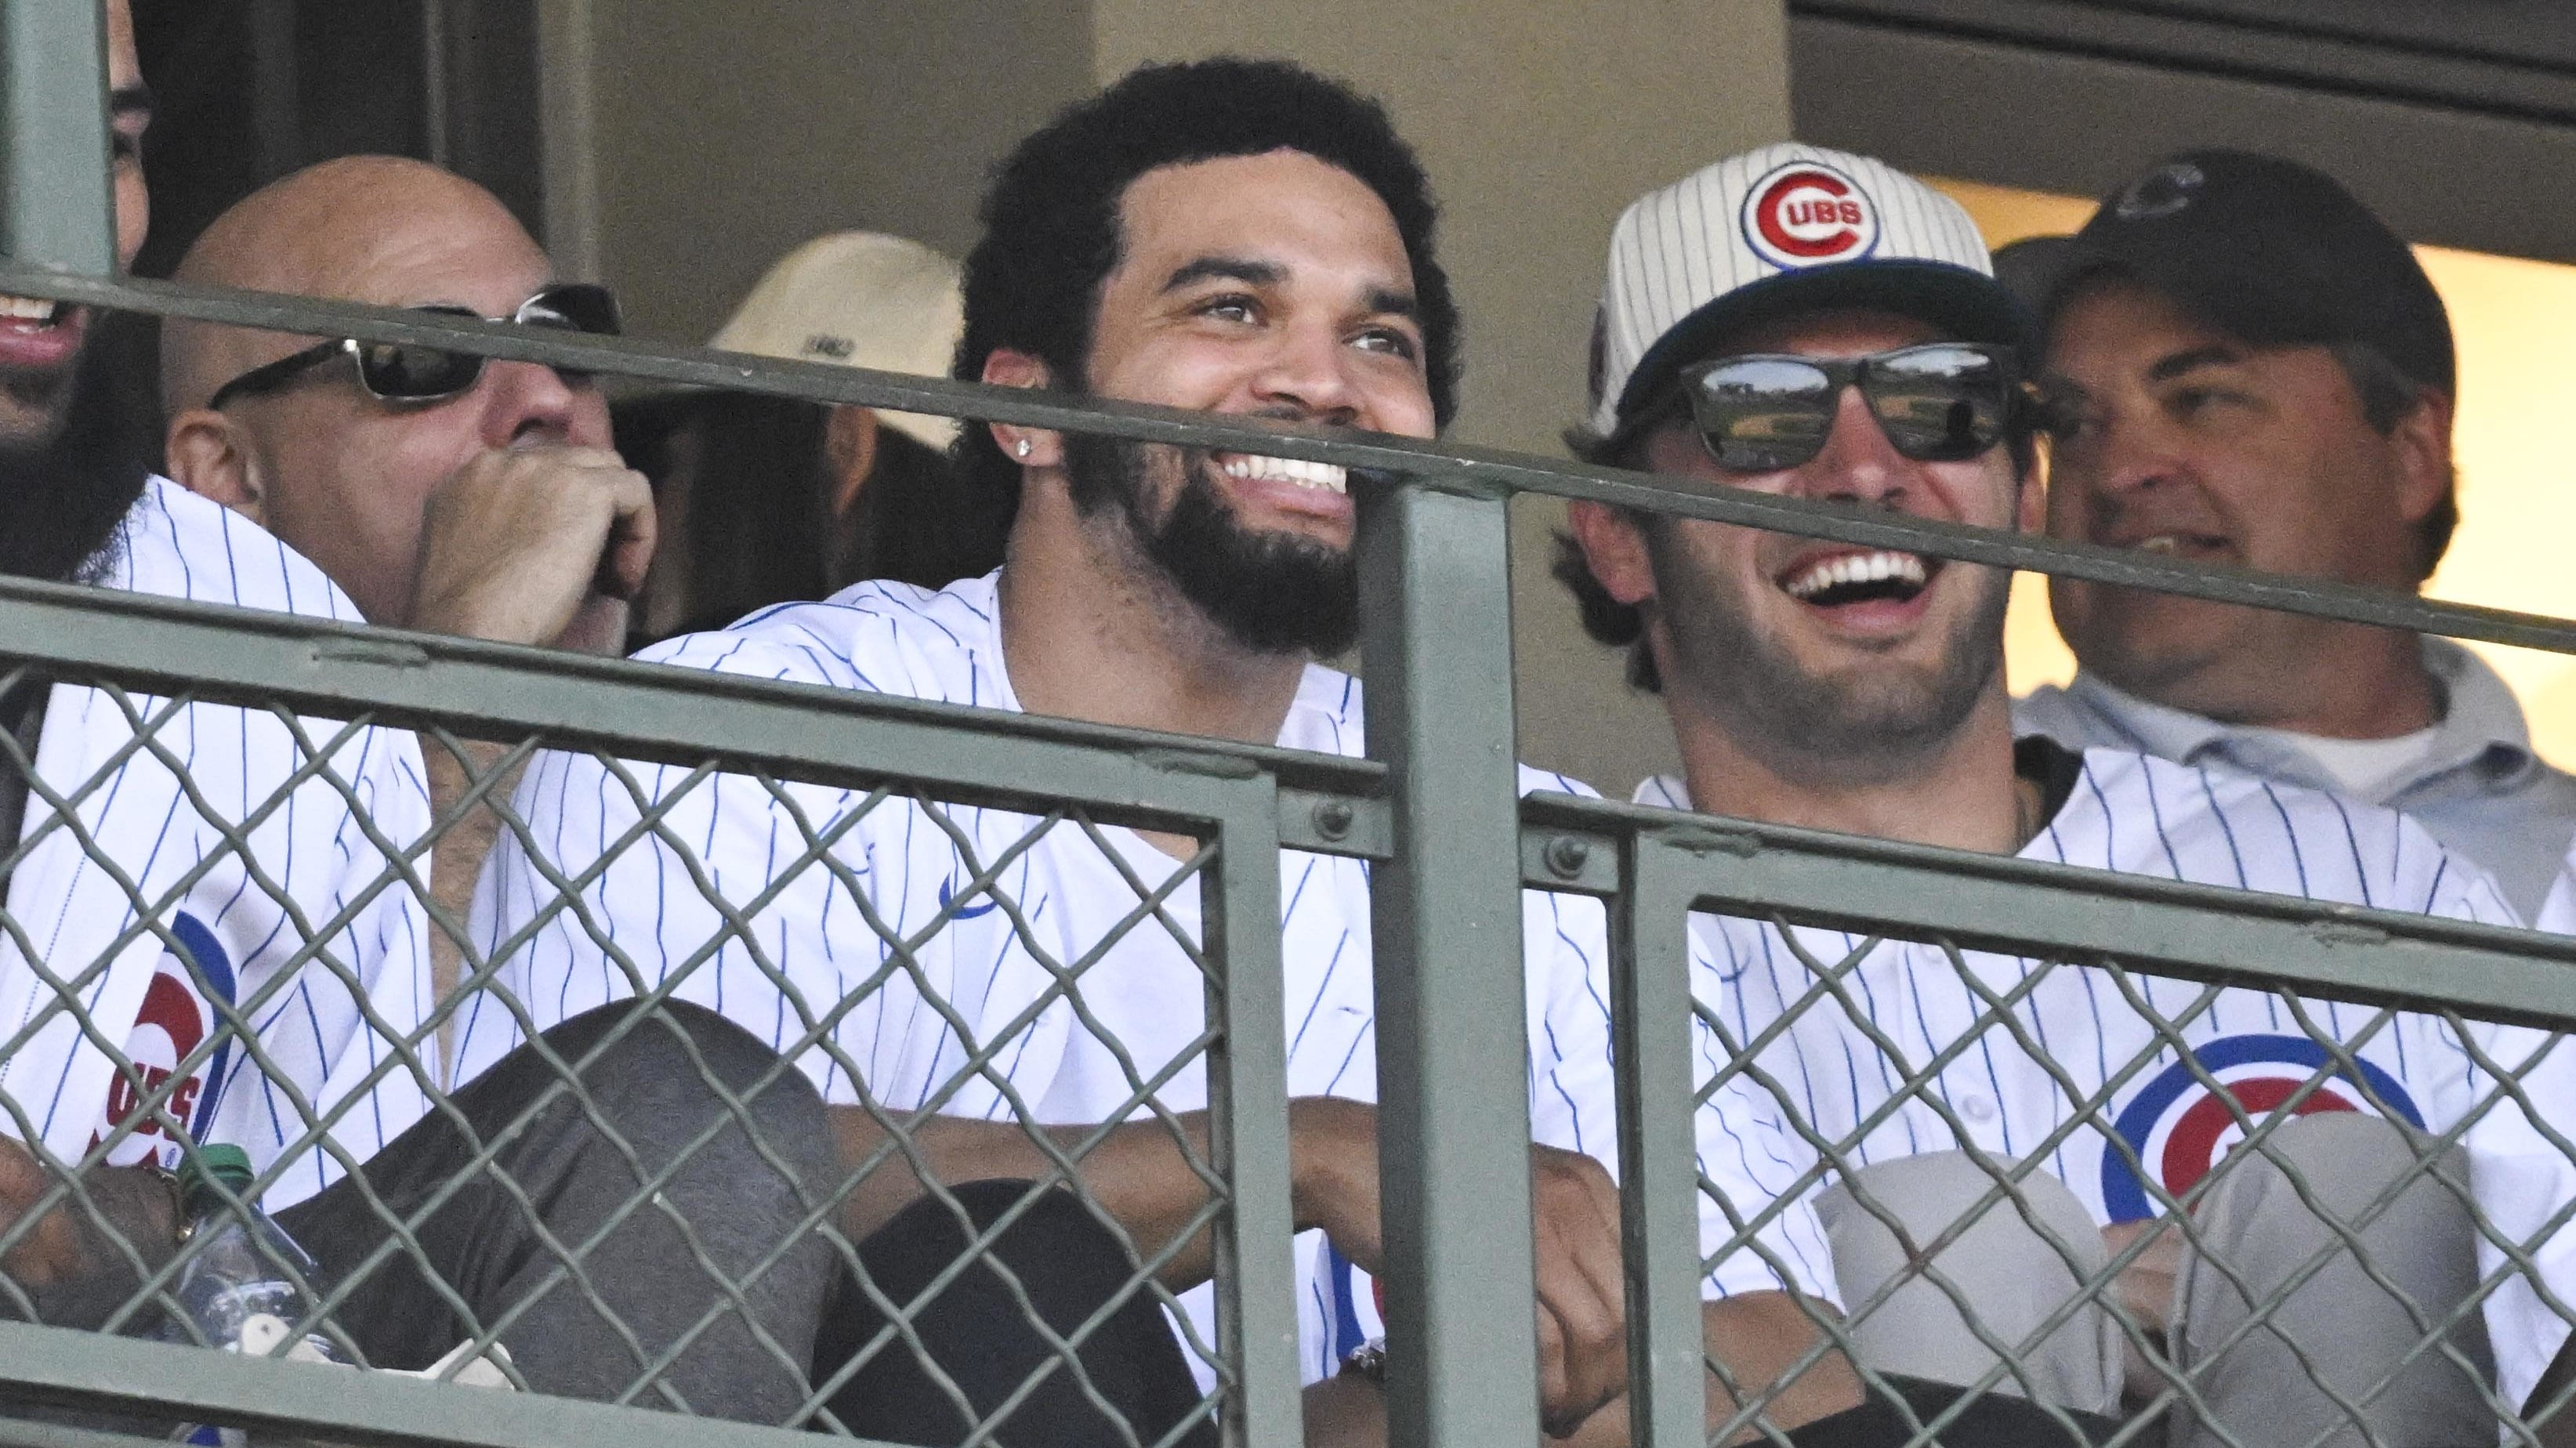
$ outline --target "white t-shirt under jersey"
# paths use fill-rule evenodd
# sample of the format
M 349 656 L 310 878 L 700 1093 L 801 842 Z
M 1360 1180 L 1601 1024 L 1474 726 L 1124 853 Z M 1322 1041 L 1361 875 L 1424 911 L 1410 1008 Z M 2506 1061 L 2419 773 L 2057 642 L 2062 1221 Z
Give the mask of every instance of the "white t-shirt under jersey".
M 1191 887 L 1168 897 L 1169 928 L 1150 919 L 1082 969 L 1078 1012 L 1030 945 L 1064 968 L 1078 964 L 1180 866 L 1124 828 L 1101 827 L 1106 853 L 1077 822 L 1058 822 L 1034 847 L 1012 853 L 1038 821 L 1010 810 L 946 807 L 946 826 L 911 798 L 714 776 L 685 789 L 688 769 L 629 765 L 642 799 L 670 805 L 661 827 L 638 840 L 639 797 L 589 754 L 549 754 L 530 767 L 516 802 L 553 869 L 577 876 L 598 868 L 579 915 L 551 907 L 555 894 L 511 837 L 496 848 L 475 908 L 478 937 L 488 945 L 530 930 L 499 975 L 541 1028 L 687 969 L 674 994 L 715 1008 L 795 1058 L 835 1105 L 859 1102 L 862 1085 L 882 1105 L 1001 1119 L 1013 1114 L 1003 1083 L 1043 1123 L 1082 1125 L 1140 1113 L 1145 1094 L 1174 1112 L 1202 1107 L 1205 975 L 1178 942 L 1199 939 L 1201 900 Z M 931 592 L 901 584 L 863 583 L 824 603 L 788 605 L 647 651 L 642 658 L 718 671 L 1017 711 L 997 634 L 994 575 Z M 1374 1100 L 1376 1072 L 1367 864 L 1291 851 L 1280 855 L 1289 1093 Z M 1529 1104 L 1536 1139 L 1616 1163 L 1603 912 L 1590 898 L 1525 894 L 1525 971 L 1491 964 L 1525 994 L 1531 1058 Z M 1311 1380 L 1337 1367 L 1347 1318 L 1335 1306 L 1372 1294 L 1311 1232 L 1301 1242 L 1305 1370 Z M 1310 667 L 1277 741 L 1285 747 L 1351 756 L 1362 754 L 1360 686 L 1346 675 Z M 486 1003 L 466 1012 L 459 1049 L 462 1080 L 519 1039 L 508 1012 Z M 1523 789 L 1589 792 L 1562 778 L 1524 769 Z M 1765 1273 L 1717 1281 L 1710 1291 L 1772 1285 Z M 831 866 L 807 864 L 810 839 L 827 839 Z M 1204 1289 L 1190 1296 L 1202 1335 L 1211 1331 Z M 971 883 L 996 861 L 1007 861 L 990 892 Z M 886 945 L 888 934 L 912 942 L 900 959 Z M 991 1067 L 952 1085 L 979 1058 Z M 721 899 L 749 928 L 732 929 Z
M 2142 1011 L 2106 970 L 2060 964 L 2013 1004 L 2007 1027 L 1937 947 L 1885 941 L 1847 979 L 1841 1003 L 1770 924 L 1704 914 L 1693 918 L 1695 992 L 1741 1043 L 1795 1008 L 1796 1022 L 1757 1058 L 1794 1110 L 1859 1164 L 1967 1144 L 2006 1159 L 2044 1151 L 2049 1168 L 2105 1224 L 2156 1215 L 2156 1200 L 2130 1164 L 2133 1154 L 2172 1195 L 2201 1179 L 2239 1138 L 2232 1111 L 2205 1087 L 2205 1075 L 2259 1117 L 2333 1058 L 2317 1038 L 2339 1042 L 2360 1065 L 2337 1073 L 2301 1108 L 2391 1116 L 2446 1132 L 2497 1094 L 2497 1083 L 2443 1020 L 2410 1012 L 2374 1029 L 2378 1009 L 2235 988 L 2220 989 L 2141 974 L 2128 977 Z M 2084 750 L 2071 792 L 2021 858 L 2496 924 L 2519 924 L 2486 875 L 2401 815 L 2228 769 L 2204 769 L 2109 749 Z M 2509 1096 L 2464 1133 L 2477 1202 L 2501 1232 L 2531 1248 L 2543 1278 L 2563 1301 L 2576 1295 L 2576 1234 L 2545 1226 L 2576 1194 L 2576 1168 Z M 2505 1400 L 2523 1402 L 2569 1330 L 2518 1274 L 2484 1304 Z M 2576 1063 L 2531 1029 L 2477 1025 L 2473 1043 L 2560 1132 L 2576 1121 Z M 1984 991 L 2000 997 L 2023 989 L 2037 961 L 1969 950 L 1964 965 Z M 1904 1092 L 1904 1080 L 1963 1038 L 1975 1043 L 1856 1142 L 1858 1124 Z M 1800 927 L 1796 944 L 1818 963 L 1838 965 L 1864 942 L 1849 933 Z M 1637 802 L 1688 808 L 1681 781 L 1661 778 L 1639 788 Z M 2483 1236 L 2478 1245 L 2482 1273 L 2502 1272 L 2506 1259 Z M 2184 1063 L 2149 1011 L 2188 1046 L 2199 1067 Z M 1937 1100 L 1965 1127 L 1964 1144 L 1933 1106 Z M 2057 763 L 2072 773 L 2075 758 L 2050 744 Z M 1870 1033 L 1884 1034 L 1899 1054 L 1884 1054 Z
M 239 1144 L 262 1170 L 293 1156 L 265 1200 L 274 1209 L 311 1195 L 340 1174 L 330 1155 L 302 1144 L 311 1126 L 298 1095 L 324 1114 L 348 1105 L 329 1133 L 358 1160 L 371 1155 L 425 1111 L 422 1083 L 400 1065 L 369 1079 L 393 1054 L 362 1010 L 394 1033 L 413 1033 L 429 1008 L 425 914 L 401 886 L 370 893 L 387 864 L 330 776 L 304 779 L 273 809 L 271 800 L 312 758 L 285 721 L 267 712 L 62 685 L 51 689 L 37 756 L 40 778 L 70 800 L 95 855 L 31 793 L 22 838 L 46 831 L 9 880 L 8 907 L 43 965 L 34 969 L 14 934 L 0 942 L 0 1129 L 75 1162 L 158 1087 L 210 1037 L 225 1012 L 245 1012 L 269 1065 L 231 1041 L 200 1057 L 165 1101 L 165 1116 L 198 1141 Z M 252 522 L 154 478 L 109 543 L 100 582 L 107 588 L 358 622 L 357 609 L 316 567 Z M 412 734 L 314 719 L 300 724 L 383 838 L 408 844 L 427 829 L 428 799 Z M 155 1120 L 108 1151 L 112 1163 L 177 1162 L 178 1146 Z M 104 1039 L 119 1043 L 133 1076 L 80 1030 L 46 973 L 71 984 Z M 135 718 L 153 722 L 154 748 L 135 749 Z M 223 832 L 247 828 L 245 852 Z

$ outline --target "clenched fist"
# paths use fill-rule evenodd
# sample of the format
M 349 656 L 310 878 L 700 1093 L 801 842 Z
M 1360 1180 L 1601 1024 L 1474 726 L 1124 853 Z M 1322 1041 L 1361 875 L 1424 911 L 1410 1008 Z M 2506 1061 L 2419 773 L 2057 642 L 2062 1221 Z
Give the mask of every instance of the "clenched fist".
M 1624 1394 L 1627 1384 L 1625 1292 L 1618 1190 L 1606 1169 L 1585 1155 L 1535 1143 L 1530 1149 L 1541 1422 L 1550 1437 L 1566 1438 L 1603 1405 Z M 1350 1261 L 1373 1274 L 1383 1270 L 1375 1108 L 1363 1104 L 1326 1097 L 1294 1099 L 1290 1105 L 1292 1182 L 1298 1226 L 1321 1228 Z
M 628 602 L 641 588 L 655 546 L 655 514 L 649 484 L 614 452 L 603 448 L 548 445 L 480 452 L 439 485 L 428 501 L 413 624 L 418 629 L 519 644 L 541 644 L 609 656 L 623 652 Z

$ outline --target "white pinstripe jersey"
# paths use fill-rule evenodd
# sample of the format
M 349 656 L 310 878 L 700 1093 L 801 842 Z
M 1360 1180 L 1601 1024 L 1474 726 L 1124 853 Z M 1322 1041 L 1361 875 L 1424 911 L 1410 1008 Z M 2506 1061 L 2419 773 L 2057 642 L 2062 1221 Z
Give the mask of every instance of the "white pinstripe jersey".
M 2130 1154 L 2171 1194 L 2198 1182 L 2238 1139 L 2233 1113 L 2204 1086 L 2204 1072 L 2258 1119 L 2333 1059 L 2317 1041 L 2341 1042 L 2360 1067 L 2335 1073 L 2300 1110 L 2357 1110 L 2447 1132 L 2497 1092 L 2496 1080 L 2438 1017 L 2405 1013 L 2374 1029 L 2377 1009 L 2139 975 L 2127 977 L 2144 1010 L 2106 970 L 2059 965 L 2011 1007 L 2013 1028 L 1996 1019 L 1937 947 L 1883 942 L 1847 980 L 1846 1003 L 1823 989 L 1773 925 L 1701 914 L 1692 920 L 1695 992 L 1745 1042 L 1815 991 L 1786 1032 L 1756 1058 L 1792 1109 L 1860 1163 L 1967 1145 L 2006 1159 L 2044 1152 L 2050 1169 L 2106 1224 L 2159 1212 Z M 2499 924 L 2519 924 L 2486 875 L 2399 814 L 2227 769 L 2206 770 L 2120 751 L 2089 749 L 2065 802 L 2021 858 Z M 2506 1233 L 2528 1244 L 2576 1193 L 2576 1168 L 2509 1097 L 2464 1134 L 2478 1205 Z M 2568 1330 L 2519 1276 L 2487 1299 L 2487 1318 L 2507 1401 L 2522 1402 Z M 2498 1067 L 2520 1074 L 2521 1090 L 2561 1132 L 2576 1121 L 2576 1061 L 2529 1029 L 2476 1025 L 2470 1042 Z M 1961 957 L 1984 990 L 1999 997 L 2024 987 L 2039 962 L 1972 950 Z M 2558 1231 L 2535 1251 L 2545 1279 L 2562 1299 L 2576 1292 L 2576 1232 Z M 1860 1121 L 1903 1093 L 1907 1078 L 1963 1038 L 1974 1042 L 1875 1129 L 1853 1140 Z M 1844 932 L 1800 927 L 1797 942 L 1815 961 L 1833 967 L 1863 942 Z M 1639 787 L 1637 802 L 1688 808 L 1680 781 L 1661 778 Z M 2191 1050 L 2199 1069 L 2184 1063 L 2149 1011 Z M 2498 1273 L 2505 1259 L 2482 1237 L 2481 1270 Z M 1934 1104 L 1944 1105 L 1966 1131 L 1963 1143 Z M 1892 1041 L 1893 1056 L 1872 1043 L 1871 1031 Z
M 212 1032 L 221 1013 L 240 1009 L 277 1076 L 268 1076 L 238 1041 L 219 1046 L 169 1099 L 168 1114 L 198 1140 L 238 1143 L 264 1171 L 289 1152 L 310 1126 L 297 1095 L 325 1113 L 349 1106 L 330 1134 L 363 1160 L 426 1109 L 419 1082 L 397 1065 L 378 1083 L 368 1079 L 388 1054 L 359 1004 L 397 1032 L 416 1028 L 429 1004 L 425 918 L 404 888 L 366 894 L 386 864 L 329 778 L 288 781 L 312 759 L 283 720 L 264 712 L 134 695 L 126 702 L 155 727 L 141 750 L 125 706 L 103 690 L 59 684 L 49 694 L 37 765 L 47 786 L 75 799 L 75 818 L 106 861 L 90 856 L 73 828 L 53 827 L 9 880 L 8 907 L 42 964 L 34 967 L 15 936 L 0 942 L 0 1128 L 76 1162 L 115 1116 L 135 1109 L 134 1084 L 59 1006 L 67 988 L 150 1089 Z M 101 584 L 129 591 L 358 622 L 356 607 L 316 567 L 256 525 L 156 477 L 110 540 Z M 429 810 L 416 742 L 408 732 L 306 719 L 301 725 L 386 838 L 408 842 L 425 832 Z M 311 1195 L 340 1174 L 326 1152 L 297 1149 L 264 1200 L 274 1209 Z M 113 1150 L 111 1161 L 177 1160 L 177 1147 L 156 1124 Z M 31 794 L 24 827 L 30 838 L 57 815 Z M 226 836 L 247 826 L 245 849 Z
M 1154 1094 L 1170 1110 L 1193 1110 L 1206 1101 L 1198 1050 L 1206 979 L 1170 934 L 1149 923 L 1108 950 L 1081 977 L 1084 1019 L 1047 993 L 1052 977 L 1030 957 L 1031 936 L 1057 962 L 1081 960 L 1141 898 L 1117 865 L 1156 885 L 1177 867 L 1127 830 L 1104 829 L 1117 862 L 1068 823 L 1009 860 L 992 893 L 970 888 L 976 872 L 925 809 L 898 798 L 877 806 L 832 846 L 836 871 L 797 866 L 803 832 L 777 797 L 747 777 L 720 776 L 679 797 L 662 834 L 618 851 L 582 900 L 593 927 L 544 908 L 553 893 L 506 836 L 488 866 L 475 917 L 487 949 L 535 923 L 500 975 L 540 1028 L 664 978 L 715 947 L 675 993 L 719 1010 L 793 1056 L 835 1104 L 857 1102 L 859 1079 L 882 1102 L 999 1119 L 1011 1111 L 997 1084 L 978 1075 L 950 1095 L 935 1095 L 981 1047 L 1038 1120 L 1066 1125 L 1116 1119 L 1165 1066 L 1187 1060 Z M 932 593 L 902 584 L 864 583 L 824 603 L 781 606 L 718 632 L 671 640 L 643 657 L 706 669 L 1016 710 L 996 631 L 994 575 Z M 1281 877 L 1290 1093 L 1374 1100 L 1376 1074 L 1367 867 L 1357 861 L 1284 852 Z M 1616 1163 L 1600 907 L 1590 899 L 1525 895 L 1531 1117 L 1537 1139 Z M 638 801 L 591 755 L 548 755 L 530 767 L 517 802 L 555 868 L 578 874 L 634 830 Z M 1309 669 L 1278 740 L 1283 746 L 1356 756 L 1362 750 L 1358 683 L 1322 667 Z M 1347 1273 L 1332 1281 L 1311 1233 L 1304 1247 L 1307 1375 L 1322 1376 L 1339 1362 L 1332 1302 L 1355 1291 Z M 1003 858 L 1035 822 L 1011 811 L 953 808 L 944 812 L 985 864 Z M 518 1039 L 506 1012 L 483 1003 L 467 1014 L 459 1078 L 481 1069 Z M 783 792 L 817 832 L 833 829 L 866 803 L 859 793 L 793 785 Z M 862 906 L 899 934 L 922 932 L 950 914 L 897 972 Z M 643 799 L 660 800 L 687 771 L 634 766 Z M 1197 892 L 1182 889 L 1168 907 L 1179 937 L 1197 939 Z M 734 935 L 692 870 L 737 911 L 775 891 Z M 1570 781 L 1524 769 L 1523 788 L 1582 791 Z
M 2532 921 L 2533 928 L 2563 935 L 2576 935 L 2576 851 L 2572 851 Z

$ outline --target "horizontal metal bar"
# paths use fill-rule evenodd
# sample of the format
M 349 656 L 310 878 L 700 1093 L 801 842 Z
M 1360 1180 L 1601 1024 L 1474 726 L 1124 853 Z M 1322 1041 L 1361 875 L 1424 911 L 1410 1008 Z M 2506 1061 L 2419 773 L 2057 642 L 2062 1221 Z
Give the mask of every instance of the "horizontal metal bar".
M 1445 491 L 1540 494 L 2180 595 L 2559 653 L 2576 653 L 2576 622 L 2510 610 L 2427 602 L 2411 594 L 2273 575 L 1822 502 L 1769 495 L 1498 450 L 904 375 L 470 321 L 396 310 L 134 279 L 111 280 L 0 266 L 0 291 L 266 328 L 452 346 L 481 354 L 678 383 L 1226 450 L 1258 451 L 1393 476 L 1426 478 Z
M 167 1440 L 24 1419 L 0 1416 L 0 1448 L 167 1448 Z
M 2124 874 L 1555 795 L 1524 799 L 1524 879 L 1535 887 L 1570 888 L 1547 877 L 1542 855 L 1548 840 L 1579 836 L 1616 859 L 1615 841 L 1634 833 L 1703 859 L 1707 866 L 1697 885 L 1701 908 L 1920 940 L 1940 937 L 1964 947 L 2079 960 L 2098 957 L 2180 978 L 2412 1008 L 2454 1008 L 2479 1019 L 2560 1027 L 2576 1022 L 2576 938 Z M 1531 869 L 1531 840 L 1538 840 L 1542 861 Z
M 615 1443 L 621 1448 L 792 1448 L 813 1438 L 792 1430 L 535 1394 L 513 1393 L 230 1354 L 95 1333 L 18 1324 L 0 1324 L 0 1380 L 14 1397 L 66 1407 L 129 1411 L 159 1418 L 244 1425 L 327 1442 L 373 1445 L 449 1445 L 455 1448 L 556 1448 L 575 1443 Z M 71 1448 L 76 1438 L 20 1437 L 17 1424 L 0 1430 L 0 1440 Z M 887 1448 L 864 1440 L 839 1439 L 853 1448 Z
M 1207 818 L 1223 792 L 1194 784 L 1271 774 L 1312 796 L 1342 797 L 1364 838 L 1385 835 L 1385 768 L 1362 760 L 1106 726 L 420 634 L 367 630 L 285 614 L 197 605 L 163 598 L 0 578 L 0 654 L 79 679 L 111 678 L 129 687 L 336 717 L 365 710 L 388 723 L 504 738 L 541 732 L 554 744 L 600 748 L 636 760 L 782 770 L 819 783 L 919 780 L 959 803 L 1019 807 L 1044 800 L 1074 800 L 1128 824 Z

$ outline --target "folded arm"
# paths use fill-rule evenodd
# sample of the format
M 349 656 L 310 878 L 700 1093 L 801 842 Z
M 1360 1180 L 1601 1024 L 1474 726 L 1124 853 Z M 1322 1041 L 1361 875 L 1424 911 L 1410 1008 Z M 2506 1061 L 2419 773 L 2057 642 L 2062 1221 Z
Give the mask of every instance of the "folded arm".
M 1599 1164 L 1577 1154 L 1537 1145 L 1531 1156 L 1542 1405 L 1549 1424 L 1566 1432 L 1625 1388 L 1624 1323 L 1616 1190 Z M 1209 1201 L 1208 1184 L 1160 1120 L 1116 1126 L 1077 1165 L 1083 1191 L 1123 1226 L 1141 1258 L 1182 1242 L 1158 1277 L 1175 1291 L 1206 1281 L 1213 1271 L 1212 1239 L 1204 1229 L 1192 1231 Z M 1362 1103 L 1319 1096 L 1290 1102 L 1292 1214 L 1298 1230 L 1321 1229 L 1354 1264 L 1374 1273 L 1382 1267 L 1375 1108 Z M 1044 1177 L 1055 1165 L 1029 1130 L 1015 1123 L 936 1117 L 912 1128 L 911 1149 L 940 1183 Z M 857 1185 L 844 1207 L 844 1229 L 863 1239 L 923 1193 L 912 1159 L 898 1151 Z M 832 1113 L 840 1158 L 855 1168 L 886 1141 L 885 1130 L 861 1108 L 838 1107 Z M 1208 1117 L 1198 1111 L 1177 1118 L 1200 1162 L 1208 1159 Z M 1095 1133 L 1096 1126 L 1039 1128 L 1060 1151 Z

